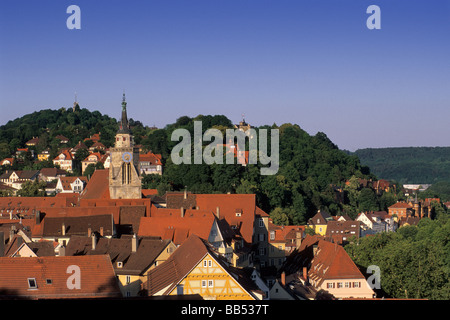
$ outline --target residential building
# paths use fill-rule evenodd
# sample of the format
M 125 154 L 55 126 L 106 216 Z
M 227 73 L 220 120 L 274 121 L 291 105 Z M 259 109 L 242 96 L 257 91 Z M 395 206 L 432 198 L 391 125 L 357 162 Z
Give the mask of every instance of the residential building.
M 57 180 L 58 180 L 59 177 L 65 177 L 67 174 L 67 172 L 61 169 L 55 168 L 42 168 L 40 171 L 39 175 L 39 179 L 40 181 L 51 182 Z
M 83 176 L 68 176 L 70 177 L 63 176 L 65 177 L 60 176 L 58 179 L 55 189 L 56 193 L 82 193 L 85 187 L 88 182 L 87 177 Z
M 57 157 L 53 159 L 53 163 L 55 166 L 59 166 L 59 168 L 68 172 L 72 172 L 73 168 L 73 163 L 74 157 L 72 153 L 67 149 L 65 149 L 61 151 Z
M 375 293 L 370 287 L 363 275 L 348 255 L 341 245 L 323 240 L 323 237 L 317 235 L 313 236 L 307 235 L 303 241 L 298 251 L 296 251 L 289 256 L 282 270 L 286 272 L 286 275 L 294 275 L 295 278 L 305 281 L 314 287 L 317 291 L 324 290 L 328 292 L 337 298 L 373 298 Z
M 0 182 L 3 182 L 4 184 L 17 190 L 21 189 L 24 182 L 30 181 L 34 181 L 38 178 L 39 174 L 39 170 L 7 170 L 6 172 L 1 175 L 0 176 Z
M 140 173 L 143 174 L 157 174 L 162 175 L 162 169 L 161 154 L 155 154 L 150 151 L 145 154 L 139 154 Z
M 73 236 L 65 251 L 65 255 L 102 255 L 106 254 L 110 257 L 119 285 L 123 297 L 133 297 L 137 296 L 141 288 L 142 283 L 147 280 L 147 273 L 152 269 L 164 262 L 175 251 L 176 247 L 170 240 L 163 240 L 148 238 L 140 238 L 133 235 L 122 236 L 121 238 L 99 238 L 92 234 L 91 237 L 85 236 Z
M 397 221 L 398 221 L 403 217 L 405 217 L 413 215 L 413 206 L 408 203 L 404 202 L 398 202 L 388 207 L 388 214 L 391 216 L 395 215 Z
M 38 153 L 38 161 L 45 161 L 49 160 L 50 156 L 50 149 L 46 149 L 42 151 L 43 152 Z
M 341 244 L 345 244 L 349 242 L 353 238 L 358 239 L 360 236 L 360 221 L 347 220 L 349 221 L 329 221 L 327 225 L 326 238 L 331 240 L 336 243 Z
M 323 236 L 326 234 L 327 226 L 328 222 L 333 220 L 332 216 L 327 212 L 325 211 L 318 210 L 317 214 L 310 219 L 309 220 L 307 224 L 310 227 L 315 231 L 315 233 Z
M 261 300 L 264 296 L 252 281 L 245 277 L 242 270 L 230 267 L 220 258 L 206 242 L 195 235 L 191 235 L 166 261 L 148 272 L 147 280 L 142 284 L 142 294 L 150 296 L 187 295 L 200 295 L 203 299 L 214 300 Z

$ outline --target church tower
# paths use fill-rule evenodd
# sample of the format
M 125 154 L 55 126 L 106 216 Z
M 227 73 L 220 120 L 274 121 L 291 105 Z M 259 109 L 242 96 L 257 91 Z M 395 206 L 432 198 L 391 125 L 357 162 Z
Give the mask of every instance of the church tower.
M 127 115 L 125 95 L 123 93 L 122 110 L 122 115 L 119 124 L 119 129 L 115 137 L 115 147 L 110 149 L 111 164 L 109 170 L 109 183 L 110 199 L 138 199 L 142 197 L 141 190 L 141 178 L 139 174 L 139 149 L 134 146 L 133 137 L 130 130 Z

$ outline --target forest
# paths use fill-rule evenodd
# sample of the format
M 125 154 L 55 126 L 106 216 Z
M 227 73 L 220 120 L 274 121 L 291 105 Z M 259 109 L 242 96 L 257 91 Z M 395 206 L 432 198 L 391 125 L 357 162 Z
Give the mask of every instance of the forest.
M 432 184 L 442 181 L 450 182 L 450 147 L 400 147 L 398 148 L 369 148 L 356 150 L 354 154 L 360 158 L 362 164 L 369 166 L 374 174 L 380 179 L 395 180 L 402 184 Z

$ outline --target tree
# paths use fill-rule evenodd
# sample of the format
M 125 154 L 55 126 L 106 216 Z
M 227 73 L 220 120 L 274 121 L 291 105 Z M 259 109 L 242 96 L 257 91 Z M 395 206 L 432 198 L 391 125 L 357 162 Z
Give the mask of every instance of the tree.
M 282 208 L 276 207 L 270 214 L 270 216 L 273 221 L 274 224 L 277 225 L 287 225 L 289 224 L 289 220 L 288 216 L 284 213 Z
M 36 180 L 32 181 L 27 181 L 22 184 L 22 188 L 21 189 L 17 191 L 17 195 L 23 197 L 41 197 L 45 196 L 45 191 L 44 189 L 46 185 L 45 182 L 40 182 Z

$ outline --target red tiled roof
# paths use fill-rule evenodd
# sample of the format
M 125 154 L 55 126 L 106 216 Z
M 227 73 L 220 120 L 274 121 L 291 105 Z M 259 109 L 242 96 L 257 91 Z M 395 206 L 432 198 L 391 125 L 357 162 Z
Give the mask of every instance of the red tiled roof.
M 412 208 L 412 206 L 410 204 L 402 202 L 398 202 L 394 204 L 389 207 L 388 208 L 388 209 L 401 208 Z
M 161 163 L 161 154 L 155 154 L 151 152 L 147 152 L 149 153 L 139 155 L 139 161 L 147 161 L 154 165 L 160 165 Z
M 85 188 L 82 194 L 82 199 L 110 199 L 109 188 L 109 169 L 96 169 L 93 174 Z
M 255 217 L 255 213 L 264 216 L 265 212 L 258 208 L 255 203 L 256 199 L 254 194 L 196 194 L 196 203 L 200 210 L 208 210 L 217 213 L 217 208 L 219 208 L 219 219 L 225 219 L 230 226 L 237 226 L 240 233 L 247 243 L 252 243 L 253 230 Z M 236 209 L 242 210 L 240 215 L 236 215 Z
M 65 149 L 61 151 L 56 158 L 53 159 L 56 161 L 62 160 L 60 158 L 61 153 L 62 154 L 66 157 L 65 158 L 64 160 L 73 160 L 73 156 L 72 155 L 69 151 L 70 150 Z
M 184 217 L 181 216 L 181 209 L 159 209 L 152 211 L 152 217 L 142 217 L 140 221 L 138 236 L 144 236 L 159 237 L 164 240 L 171 240 L 178 245 L 182 244 L 190 235 L 195 234 L 201 238 L 208 239 L 215 217 L 211 212 L 207 211 L 189 209 L 185 210 Z
M 52 298 L 56 299 L 61 298 L 87 298 L 120 297 L 120 292 L 109 256 L 105 255 L 93 255 L 91 256 L 73 256 L 39 257 L 0 258 L 0 295 L 7 295 L 8 298 L 28 298 L 33 299 Z M 80 288 L 69 289 L 67 285 L 72 283 L 70 278 L 75 272 L 70 270 L 69 266 L 78 266 L 80 273 Z M 28 279 L 35 279 L 36 289 L 30 289 Z

